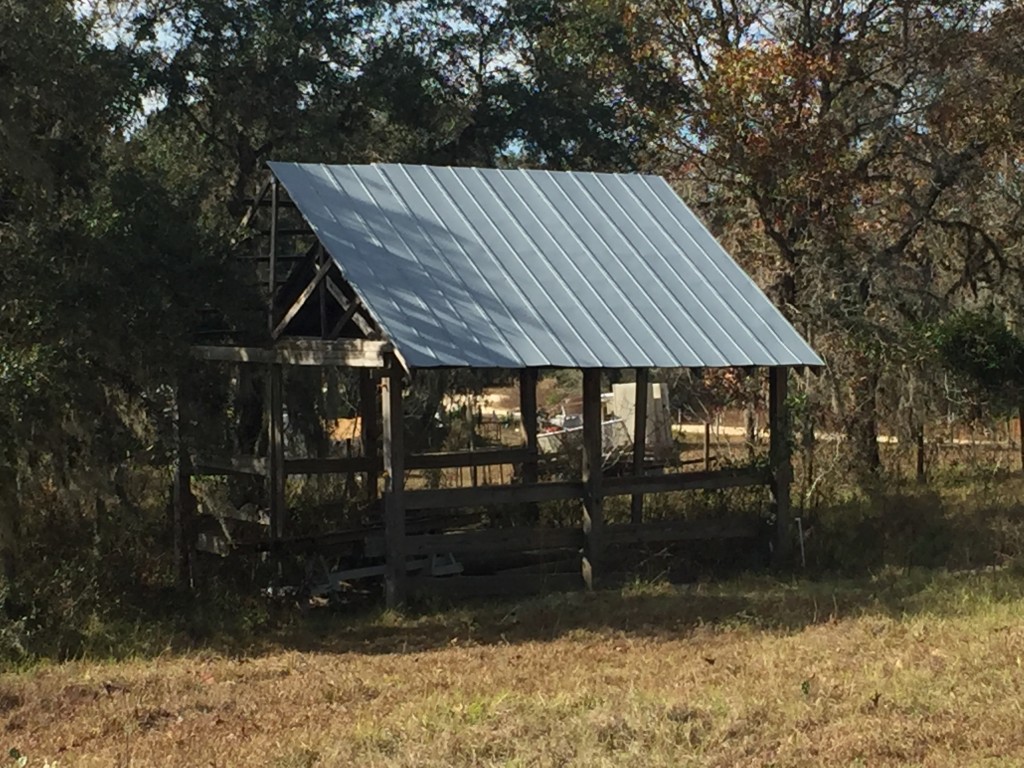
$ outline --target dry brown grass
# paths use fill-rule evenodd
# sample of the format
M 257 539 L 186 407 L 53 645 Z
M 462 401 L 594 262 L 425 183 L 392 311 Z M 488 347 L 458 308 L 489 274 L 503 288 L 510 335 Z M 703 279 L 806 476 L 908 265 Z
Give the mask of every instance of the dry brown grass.
M 640 585 L 620 592 L 552 596 L 518 604 L 486 605 L 402 618 L 390 616 L 309 620 L 247 652 L 208 649 L 119 663 L 85 662 L 40 666 L 0 677 L 0 718 L 5 745 L 29 757 L 28 765 L 95 766 L 129 765 L 234 766 L 613 766 L 933 766 L 1024 765 L 1024 578 L 1004 572 L 967 575 L 894 575 L 856 583 L 778 583 L 768 579 L 688 588 Z

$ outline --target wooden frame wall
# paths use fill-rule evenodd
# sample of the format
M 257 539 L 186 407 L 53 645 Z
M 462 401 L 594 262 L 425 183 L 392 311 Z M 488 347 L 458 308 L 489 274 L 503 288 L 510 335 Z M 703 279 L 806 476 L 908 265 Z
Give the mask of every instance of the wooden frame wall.
M 182 454 L 175 485 L 176 536 L 181 540 L 190 535 L 183 522 L 189 520 L 188 476 L 241 473 L 267 477 L 273 539 L 281 541 L 288 536 L 288 517 L 284 489 L 287 475 L 365 472 L 369 501 L 376 499 L 379 475 L 384 478 L 383 503 L 386 603 L 394 609 L 403 605 L 407 597 L 406 558 L 420 555 L 444 541 L 442 551 L 453 552 L 475 547 L 550 545 L 566 539 L 580 548 L 581 585 L 595 589 L 605 574 L 604 556 L 610 541 L 616 545 L 706 537 L 731 537 L 752 532 L 737 530 L 735 521 L 688 523 L 684 521 L 643 521 L 644 495 L 687 490 L 767 486 L 773 494 L 776 517 L 773 556 L 776 564 L 786 564 L 791 548 L 790 486 L 792 477 L 786 404 L 788 369 L 769 368 L 770 469 L 736 468 L 656 474 L 644 473 L 643 442 L 647 421 L 645 387 L 639 387 L 634 428 L 636 439 L 632 473 L 619 477 L 605 477 L 602 470 L 601 369 L 583 370 L 583 457 L 579 480 L 541 481 L 538 474 L 536 383 L 536 369 L 519 373 L 524 447 L 417 454 L 407 454 L 403 432 L 403 371 L 385 346 L 367 348 L 324 341 L 321 348 L 306 345 L 302 356 L 293 357 L 287 345 L 270 349 L 222 348 L 214 355 L 208 347 L 195 347 L 196 358 L 265 365 L 268 371 L 268 453 L 266 457 L 192 457 Z M 359 363 L 364 456 L 321 459 L 287 458 L 284 451 L 282 407 L 285 359 L 294 365 L 332 365 L 342 358 Z M 535 504 L 558 500 L 580 500 L 582 512 L 580 528 L 574 532 L 535 528 L 411 536 L 406 533 L 406 516 L 411 512 L 508 504 Z M 410 490 L 405 487 L 405 472 L 410 469 L 484 466 L 509 463 L 521 465 L 521 482 L 501 485 Z M 613 495 L 631 495 L 631 523 L 607 526 L 604 519 L 604 498 Z M 637 371 L 638 385 L 649 383 L 648 371 Z
M 580 549 L 581 583 L 593 589 L 604 575 L 605 555 L 608 545 L 741 535 L 734 521 L 644 522 L 644 495 L 691 489 L 715 489 L 750 486 L 770 486 L 774 499 L 776 527 L 772 550 L 776 563 L 786 563 L 791 547 L 790 485 L 792 480 L 787 403 L 788 368 L 769 368 L 770 470 L 734 469 L 645 475 L 646 433 L 650 371 L 643 368 L 634 370 L 637 384 L 632 473 L 623 477 L 605 477 L 602 465 L 601 369 L 583 370 L 583 458 L 578 481 L 541 482 L 538 469 L 537 368 L 518 372 L 524 447 L 408 455 L 403 434 L 403 367 L 395 349 L 380 336 L 360 307 L 329 275 L 330 265 L 321 248 L 313 248 L 313 276 L 289 307 L 279 307 L 275 295 L 280 239 L 289 234 L 278 227 L 279 186 L 272 180 L 246 216 L 248 222 L 269 191 L 271 212 L 269 265 L 268 342 L 260 346 L 203 345 L 192 348 L 196 360 L 266 366 L 268 386 L 266 399 L 268 434 L 267 456 L 191 457 L 181 444 L 173 494 L 176 547 L 179 551 L 181 579 L 191 579 L 188 541 L 192 541 L 190 477 L 236 473 L 262 476 L 267 479 L 272 539 L 281 543 L 288 536 L 286 477 L 297 474 L 365 473 L 368 502 L 376 501 L 382 476 L 386 605 L 399 608 L 407 598 L 406 558 L 432 552 L 489 551 L 553 542 Z M 284 443 L 284 406 L 285 368 L 292 366 L 338 366 L 358 369 L 364 455 L 323 459 L 286 457 Z M 407 512 L 503 504 L 534 504 L 558 500 L 579 500 L 582 511 L 580 528 L 574 531 L 531 528 L 408 536 L 406 530 Z M 405 470 L 421 468 L 474 467 L 510 463 L 520 465 L 520 483 L 474 487 L 413 490 L 405 488 Z M 288 323 L 314 293 L 320 296 L 321 339 L 288 339 Z M 610 495 L 631 495 L 630 524 L 605 525 L 603 500 Z M 329 295 L 343 310 L 338 321 L 328 330 L 325 309 Z M 353 321 L 364 338 L 337 338 L 340 326 Z

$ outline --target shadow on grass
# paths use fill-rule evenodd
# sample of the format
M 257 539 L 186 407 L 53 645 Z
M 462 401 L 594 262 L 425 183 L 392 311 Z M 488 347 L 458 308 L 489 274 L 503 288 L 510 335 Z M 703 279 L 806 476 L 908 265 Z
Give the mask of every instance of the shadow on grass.
M 35 629 L 15 611 L 6 624 L 0 616 L 0 659 L 18 665 L 38 660 L 147 658 L 166 653 L 202 651 L 246 657 L 285 650 L 380 654 L 429 651 L 453 645 L 543 642 L 571 635 L 677 638 L 716 628 L 789 634 L 822 623 L 867 615 L 899 620 L 924 614 L 949 615 L 984 609 L 984 604 L 1024 599 L 1024 571 L 1013 564 L 1024 563 L 1024 479 L 994 475 L 944 487 L 900 487 L 872 497 L 853 497 L 806 515 L 808 566 L 816 573 L 845 574 L 849 577 L 785 578 L 757 575 L 680 586 L 656 581 L 638 581 L 619 589 L 592 593 L 553 593 L 529 599 L 414 603 L 402 617 L 372 608 L 380 594 L 366 595 L 361 605 L 301 612 L 293 605 L 273 605 L 256 596 L 251 577 L 209 582 L 200 596 L 185 598 L 166 587 L 134 591 L 97 615 Z M 706 571 L 686 569 L 714 552 L 704 546 L 677 559 L 686 566 L 675 571 L 657 562 L 649 571 L 689 580 Z M 735 568 L 756 568 L 732 547 L 714 557 Z M 722 567 L 706 570 L 721 577 Z
M 457 645 L 489 645 L 546 642 L 573 635 L 678 639 L 700 631 L 738 629 L 770 633 L 794 633 L 815 625 L 865 616 L 902 620 L 924 615 L 945 616 L 963 615 L 992 604 L 1024 599 L 1024 575 L 1006 570 L 955 574 L 943 571 L 893 572 L 867 579 L 836 581 L 783 581 L 762 577 L 745 578 L 722 584 L 678 586 L 666 584 L 639 584 L 616 590 L 552 594 L 536 598 L 414 607 L 403 615 L 376 613 L 356 617 L 327 611 L 312 614 L 264 637 L 258 643 L 212 643 L 224 652 L 254 654 L 292 650 L 303 652 L 379 654 L 425 652 Z

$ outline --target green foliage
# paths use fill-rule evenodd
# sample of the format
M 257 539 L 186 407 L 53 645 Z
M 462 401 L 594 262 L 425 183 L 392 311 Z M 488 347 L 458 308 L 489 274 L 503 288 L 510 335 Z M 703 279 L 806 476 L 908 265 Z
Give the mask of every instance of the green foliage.
M 1017 407 L 1024 391 L 1024 341 L 1010 330 L 1002 319 L 992 312 L 960 311 L 935 326 L 929 336 L 942 363 L 951 371 L 967 380 L 974 389 L 999 406 Z

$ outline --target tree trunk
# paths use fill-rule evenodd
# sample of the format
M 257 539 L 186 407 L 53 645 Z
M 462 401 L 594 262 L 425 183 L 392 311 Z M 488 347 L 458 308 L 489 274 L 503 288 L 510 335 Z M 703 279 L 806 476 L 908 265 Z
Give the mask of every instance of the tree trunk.
M 877 474 L 881 468 L 881 463 L 878 442 L 877 415 L 877 393 L 880 381 L 878 370 L 873 367 L 853 381 L 851 388 L 852 406 L 846 418 L 845 431 L 850 444 L 852 465 L 857 472 L 865 476 L 872 476 Z
M 0 463 L 0 566 L 4 578 L 9 586 L 17 577 L 18 565 L 18 546 L 21 516 L 22 512 L 17 487 L 16 471 L 11 467 Z

